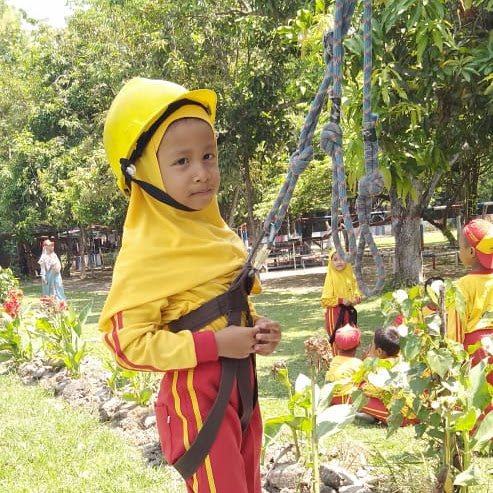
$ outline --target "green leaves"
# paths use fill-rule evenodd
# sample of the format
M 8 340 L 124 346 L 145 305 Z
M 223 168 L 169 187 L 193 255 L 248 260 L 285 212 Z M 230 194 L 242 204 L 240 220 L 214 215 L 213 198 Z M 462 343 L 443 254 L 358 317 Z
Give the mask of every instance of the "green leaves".
M 429 439 L 429 451 L 436 451 L 436 446 L 440 447 L 442 468 L 450 471 L 451 478 L 455 475 L 454 484 L 464 486 L 482 483 L 481 476 L 476 468 L 470 466 L 470 455 L 472 451 L 478 452 L 487 448 L 493 435 L 493 412 L 484 415 L 492 402 L 492 390 L 486 379 L 492 368 L 486 357 L 471 368 L 471 362 L 462 344 L 440 337 L 441 318 L 438 314 L 433 317 L 423 317 L 423 308 L 431 301 L 429 297 L 435 302 L 439 301 L 433 292 L 424 293 L 419 286 L 382 296 L 382 309 L 389 318 L 395 313 L 405 313 L 405 331 L 400 325 L 401 347 L 401 358 L 408 366 L 398 364 L 388 370 L 389 374 L 378 381 L 386 393 L 383 399 L 390 402 L 388 432 L 392 433 L 399 427 L 403 417 L 403 410 L 410 410 L 421 422 L 415 426 L 416 436 Z M 465 302 L 456 287 L 447 280 L 444 294 L 447 308 L 463 308 Z M 365 365 L 372 374 L 359 376 L 372 382 L 373 373 L 377 373 L 373 365 Z M 453 452 L 460 457 L 454 464 L 463 464 L 463 470 L 457 470 L 452 463 Z M 475 351 L 475 347 L 468 348 L 470 352 Z
M 35 334 L 42 339 L 42 344 L 43 350 L 46 356 L 56 361 L 60 361 L 74 377 L 80 375 L 80 365 L 82 358 L 87 354 L 86 345 L 82 337 L 82 328 L 91 309 L 92 303 L 89 303 L 77 314 L 63 302 L 59 302 L 52 298 L 42 299 L 40 310 L 31 314 L 34 319 L 35 330 Z
M 291 387 L 286 368 L 279 369 L 277 363 L 274 372 L 278 380 L 289 392 L 287 406 L 289 413 L 268 418 L 264 420 L 264 449 L 273 441 L 284 427 L 288 426 L 293 435 L 298 452 L 299 452 L 299 435 L 312 436 L 312 440 L 318 441 L 322 438 L 339 432 L 349 423 L 353 421 L 356 411 L 349 405 L 342 405 L 330 406 L 333 391 L 337 383 L 327 383 L 320 387 L 313 382 L 311 378 L 301 373 L 297 377 L 294 387 L 295 392 L 291 395 Z
M 325 437 L 330 436 L 339 432 L 346 426 L 352 422 L 353 422 L 356 414 L 355 410 L 352 405 L 345 404 L 335 405 L 329 407 L 317 415 L 317 427 L 315 435 L 318 441 Z
M 449 350 L 444 348 L 440 348 L 437 350 L 431 350 L 427 352 L 426 357 L 426 361 L 432 371 L 438 374 L 442 378 L 444 378 L 452 366 L 454 361 L 453 356 Z
M 474 451 L 479 451 L 484 448 L 487 443 L 493 438 L 493 412 L 489 412 L 479 423 L 477 429 L 472 437 L 471 444 L 471 449 Z

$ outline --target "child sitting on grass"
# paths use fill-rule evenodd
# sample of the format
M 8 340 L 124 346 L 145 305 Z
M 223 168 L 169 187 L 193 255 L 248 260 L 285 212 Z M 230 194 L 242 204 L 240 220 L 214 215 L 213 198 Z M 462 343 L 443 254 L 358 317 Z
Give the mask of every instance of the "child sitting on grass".
M 400 349 L 400 336 L 395 326 L 388 326 L 384 328 L 376 328 L 374 335 L 373 340 L 367 353 L 366 357 L 385 359 L 390 360 L 392 366 L 396 364 Z M 365 380 L 360 386 L 364 393 L 369 399 L 365 406 L 364 405 L 356 415 L 357 418 L 370 423 L 374 423 L 378 422 L 386 423 L 389 415 L 389 412 L 382 399 L 386 390 Z M 405 426 L 412 423 L 416 423 L 415 419 L 410 419 L 405 417 L 400 426 Z
M 330 364 L 329 369 L 326 374 L 326 382 L 339 382 L 334 389 L 331 405 L 347 403 L 351 403 L 351 393 L 358 388 L 353 383 L 352 377 L 363 365 L 361 359 L 356 357 L 356 351 L 360 344 L 361 332 L 358 328 L 348 324 L 336 330 L 333 344 L 337 352 Z

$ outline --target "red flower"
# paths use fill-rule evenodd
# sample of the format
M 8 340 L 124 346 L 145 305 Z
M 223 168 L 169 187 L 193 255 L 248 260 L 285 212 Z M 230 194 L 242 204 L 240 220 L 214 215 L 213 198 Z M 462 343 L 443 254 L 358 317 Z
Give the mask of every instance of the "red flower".
M 4 302 L 3 306 L 6 312 L 11 318 L 15 318 L 18 316 L 20 308 L 20 303 L 19 303 L 14 300 L 10 300 L 12 301 L 8 301 Z
M 19 314 L 21 305 L 21 301 L 23 297 L 23 293 L 22 290 L 15 288 L 11 288 L 7 294 L 7 297 L 3 304 L 3 307 L 8 315 L 12 318 L 16 318 Z
M 23 292 L 21 289 L 15 288 L 11 288 L 6 296 L 12 300 L 14 300 L 21 301 L 23 297 Z
M 68 310 L 68 305 L 66 301 L 65 300 L 61 300 L 58 305 L 58 311 L 63 312 Z

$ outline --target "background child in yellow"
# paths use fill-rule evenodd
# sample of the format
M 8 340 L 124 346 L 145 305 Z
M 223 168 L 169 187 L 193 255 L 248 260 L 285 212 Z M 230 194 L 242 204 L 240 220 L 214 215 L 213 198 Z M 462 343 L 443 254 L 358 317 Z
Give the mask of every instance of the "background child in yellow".
M 325 279 L 321 299 L 321 304 L 325 309 L 325 326 L 330 340 L 334 332 L 335 328 L 348 324 L 353 326 L 357 326 L 357 312 L 354 306 L 361 302 L 361 294 L 351 264 L 345 262 L 339 256 L 335 249 L 329 253 L 327 273 Z M 333 351 L 336 355 L 338 350 L 332 346 Z
M 216 196 L 220 181 L 214 122 L 216 107 L 216 94 L 208 90 L 189 91 L 182 86 L 166 81 L 135 78 L 125 84 L 112 103 L 105 122 L 104 137 L 105 149 L 120 188 L 129 198 L 121 249 L 115 265 L 112 285 L 98 323 L 105 343 L 120 366 L 135 370 L 164 373 L 155 409 L 158 429 L 164 456 L 185 478 L 188 492 L 245 493 L 261 493 L 260 458 L 262 427 L 256 391 L 254 354 L 267 355 L 275 349 L 280 339 L 280 325 L 257 315 L 248 297 L 251 290 L 259 292 L 260 287 L 253 271 L 244 269 L 246 252 L 242 241 L 226 224 L 220 215 Z
M 453 307 L 448 311 L 447 336 L 451 339 L 464 344 L 465 349 L 479 342 L 485 337 L 493 338 L 493 224 L 483 219 L 473 219 L 464 226 L 459 238 L 459 256 L 463 264 L 471 269 L 469 273 L 456 281 L 456 285 L 465 299 L 465 312 L 462 314 Z M 476 364 L 489 354 L 482 347 L 471 353 L 472 365 Z M 493 386 L 493 371 L 487 377 L 488 382 Z M 489 362 L 493 364 L 493 357 L 490 353 Z
M 367 357 L 391 360 L 394 365 L 397 361 L 397 357 L 400 351 L 400 336 L 395 326 L 388 326 L 384 328 L 376 328 L 373 339 L 366 355 Z M 387 423 L 389 412 L 382 400 L 385 390 L 369 382 L 363 382 L 360 386 L 364 393 L 369 399 L 368 403 L 362 407 L 356 417 L 368 422 L 378 422 Z M 400 426 L 405 426 L 409 424 L 418 422 L 414 419 L 404 418 Z M 404 408 L 403 415 L 407 412 Z
M 337 351 L 337 355 L 332 359 L 329 369 L 326 374 L 326 382 L 342 382 L 334 388 L 331 404 L 351 403 L 351 393 L 357 389 L 352 380 L 353 375 L 361 368 L 363 364 L 361 359 L 356 357 L 356 351 L 360 344 L 361 332 L 359 328 L 348 325 L 343 326 L 343 327 L 336 329 L 334 336 L 334 346 Z

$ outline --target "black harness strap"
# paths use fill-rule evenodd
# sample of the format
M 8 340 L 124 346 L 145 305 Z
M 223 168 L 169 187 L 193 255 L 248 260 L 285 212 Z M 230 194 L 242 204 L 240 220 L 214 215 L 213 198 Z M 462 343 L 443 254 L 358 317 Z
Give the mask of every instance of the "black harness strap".
M 221 379 L 216 399 L 206 419 L 195 440 L 190 447 L 173 465 L 183 478 L 187 479 L 193 475 L 205 459 L 216 437 L 226 411 L 236 377 L 241 401 L 241 413 L 240 420 L 242 431 L 247 429 L 257 398 L 257 382 L 254 371 L 254 386 L 252 391 L 251 382 L 251 367 L 255 368 L 255 357 L 251 356 L 244 359 L 234 359 L 221 357 Z M 205 303 L 197 309 L 170 323 L 170 329 L 174 332 L 185 330 L 196 331 L 222 315 L 228 314 L 228 325 L 240 325 L 242 312 L 246 312 L 246 325 L 251 327 L 253 322 L 249 311 L 248 298 L 254 281 L 254 271 L 247 263 L 232 284 L 228 291 Z
M 332 345 L 334 344 L 336 331 L 344 325 L 344 317 L 347 312 L 349 316 L 349 324 L 357 327 L 357 310 L 352 306 L 348 306 L 341 304 L 339 304 L 340 309 L 339 314 L 337 320 L 335 324 L 334 330 L 328 342 Z
M 173 465 L 173 466 L 185 480 L 192 476 L 196 471 L 207 455 L 216 437 L 227 407 L 233 386 L 236 373 L 238 360 L 226 358 L 221 358 L 221 380 L 216 399 L 203 425 L 196 438 L 190 447 Z

